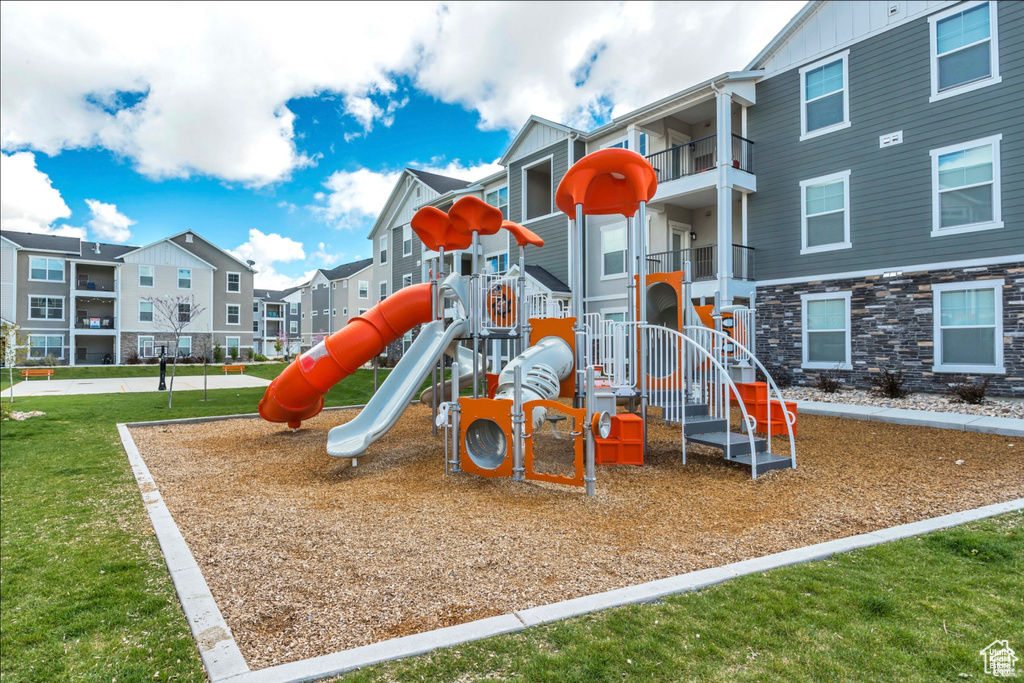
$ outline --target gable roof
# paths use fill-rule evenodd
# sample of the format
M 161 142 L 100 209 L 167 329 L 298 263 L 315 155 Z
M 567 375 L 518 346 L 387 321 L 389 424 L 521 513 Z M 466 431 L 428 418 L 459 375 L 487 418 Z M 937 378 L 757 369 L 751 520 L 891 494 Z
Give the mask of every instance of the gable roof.
M 430 188 L 442 195 L 453 191 L 463 189 L 473 184 L 467 181 L 424 171 L 412 168 L 407 168 L 407 170 Z
M 212 270 L 218 270 L 216 266 L 208 262 L 193 252 L 175 242 L 170 238 L 165 238 L 144 246 L 135 248 L 122 254 L 119 258 L 124 259 L 124 257 L 152 248 L 160 244 L 165 243 L 183 252 L 199 262 L 207 266 Z
M 104 243 L 90 242 L 82 241 L 80 256 L 81 260 L 118 263 L 122 262 L 121 257 L 125 254 L 137 249 L 137 247 L 130 245 L 117 245 Z M 99 244 L 100 252 L 96 253 L 96 245 Z
M 373 258 L 368 258 L 340 265 L 332 269 L 327 270 L 321 269 L 320 271 L 328 280 L 332 281 L 347 278 L 361 271 L 373 264 Z
M 525 268 L 527 274 L 539 282 L 539 283 L 553 292 L 562 293 L 570 293 L 571 291 L 568 285 L 539 265 L 531 265 L 527 264 Z
M 806 20 L 823 2 L 823 0 L 810 0 L 772 40 L 763 48 L 747 66 L 746 70 L 758 69 Z
M 252 272 L 257 272 L 254 268 L 234 255 L 214 243 L 193 230 L 189 229 L 170 236 L 164 239 L 169 241 L 173 241 L 173 239 L 189 233 L 200 239 L 213 248 L 217 250 L 243 267 Z
M 81 251 L 81 240 L 76 237 L 4 230 L 1 234 L 12 242 L 25 249 L 66 253 L 70 255 L 79 255 Z
M 585 132 L 543 118 L 532 114 L 513 139 L 497 163 L 506 167 L 519 144 L 523 141 L 533 127 L 537 125 L 543 125 L 560 131 L 568 135 L 574 134 L 581 135 Z

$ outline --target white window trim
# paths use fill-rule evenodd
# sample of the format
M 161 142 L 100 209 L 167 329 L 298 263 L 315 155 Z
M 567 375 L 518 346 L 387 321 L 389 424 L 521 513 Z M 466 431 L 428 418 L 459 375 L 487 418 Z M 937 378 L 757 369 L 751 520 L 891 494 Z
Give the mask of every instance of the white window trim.
M 606 316 L 610 314 L 623 314 L 624 320 L 622 321 L 626 322 L 625 317 L 628 312 L 628 308 L 624 306 L 620 307 L 616 307 L 602 308 L 600 311 L 602 321 L 607 320 Z
M 364 309 L 360 308 L 362 309 L 358 309 L 358 316 L 361 316 L 368 312 L 368 309 Z
M 388 242 L 388 234 L 383 234 L 378 239 L 378 248 L 377 253 L 378 259 L 381 264 L 385 264 L 390 262 L 390 246 Z M 381 251 L 384 255 L 384 258 L 381 258 Z
M 241 293 L 241 272 L 226 271 L 226 293 Z M 238 290 L 230 290 L 230 275 L 238 275 Z
M 933 301 L 933 372 L 969 374 L 1005 374 L 1004 355 L 1002 301 L 1005 279 L 988 279 L 974 281 L 937 283 L 932 285 Z M 995 326 L 995 364 L 991 366 L 946 364 L 942 364 L 941 304 L 940 293 L 944 291 L 973 290 L 975 289 L 995 289 L 994 304 Z
M 28 294 L 28 320 L 43 321 L 58 322 L 66 320 L 67 314 L 67 307 L 65 297 L 61 296 L 54 296 L 42 294 Z M 53 318 L 45 317 L 40 318 L 32 316 L 31 298 L 57 299 L 61 301 L 62 314 L 60 318 Z M 49 306 L 47 303 L 46 310 Z
M 800 182 L 801 204 L 801 255 L 817 253 L 852 248 L 851 234 L 850 183 L 851 170 L 846 170 L 841 172 L 806 180 Z M 844 180 L 844 242 L 810 247 L 808 245 L 808 232 L 806 202 L 806 189 L 811 186 L 833 182 L 839 180 Z
M 139 357 L 146 358 L 156 357 L 155 348 L 155 337 L 151 335 L 143 335 L 137 337 L 137 350 Z M 143 342 L 147 340 L 150 342 L 153 350 L 153 355 L 146 355 L 144 352 L 144 346 Z
M 141 288 L 155 288 L 155 281 L 156 277 L 155 266 L 148 264 L 140 264 L 138 268 L 138 286 Z M 143 268 L 151 268 L 151 275 L 146 276 L 152 279 L 153 284 L 147 285 L 142 284 L 142 280 L 143 276 L 142 271 Z
M 188 343 L 188 352 L 185 356 L 191 356 L 192 352 L 192 336 L 180 336 L 178 340 L 178 345 L 176 349 L 176 353 L 181 354 L 181 342 L 187 339 Z
M 409 273 L 402 276 L 402 288 L 407 287 L 412 285 L 412 275 L 413 274 Z
M 342 316 L 344 317 L 348 315 L 348 309 L 347 307 L 343 307 L 342 312 Z
M 289 311 L 290 315 L 297 315 L 299 311 L 298 308 L 299 304 L 291 302 L 289 302 Z
M 543 220 L 559 214 L 555 202 L 555 191 L 553 153 L 546 156 L 521 167 L 521 211 L 522 225 L 526 225 L 533 222 Z M 527 172 L 531 169 L 545 163 L 548 162 L 551 170 L 550 177 L 550 203 L 552 210 L 550 213 L 527 220 L 525 218 L 527 211 Z
M 850 127 L 851 123 L 849 111 L 850 94 L 849 79 L 849 49 L 847 49 L 802 67 L 799 72 L 800 83 L 799 87 L 801 126 L 801 134 L 799 140 L 802 141 Z M 841 59 L 843 66 L 843 106 L 844 120 L 839 123 L 809 132 L 807 130 L 806 101 L 805 97 L 806 91 L 806 84 L 805 73 L 831 63 Z
M 988 2 L 989 8 L 990 40 L 990 62 L 992 73 L 988 78 L 984 78 L 939 92 L 938 85 L 937 26 L 939 21 L 953 15 L 962 13 L 987 2 L 989 0 L 976 0 L 953 6 L 947 10 L 929 16 L 930 42 L 930 49 L 931 93 L 929 99 L 930 103 L 1000 83 L 1002 79 L 999 73 L 997 2 Z
M 235 340 L 235 345 L 239 350 L 239 357 L 241 357 L 241 348 L 240 337 L 236 336 L 225 336 L 225 352 L 228 352 L 231 346 L 230 340 Z
M 155 317 L 156 311 L 152 301 L 146 301 L 140 300 L 138 303 L 138 322 L 143 323 L 148 323 L 152 324 L 155 323 Z M 140 317 L 142 312 L 141 308 L 143 304 L 148 304 L 152 307 L 150 312 L 153 317 L 151 320 L 144 320 Z
M 931 158 L 932 202 L 932 225 L 931 236 L 936 237 L 996 229 L 1004 227 L 1001 214 L 1001 179 L 1000 146 L 1002 134 L 995 135 L 930 151 Z M 993 155 L 993 221 L 970 224 L 941 228 L 941 207 L 939 187 L 939 174 L 938 161 L 940 156 L 951 153 L 983 146 L 991 144 Z
M 500 194 L 501 190 L 505 189 L 505 198 L 506 202 L 504 205 L 498 204 L 493 204 L 494 207 L 500 210 L 504 208 L 507 215 L 509 207 L 508 189 L 508 185 L 506 184 L 490 189 L 492 190 L 485 191 L 484 196 L 486 202 L 486 197 L 492 194 Z
M 40 256 L 29 256 L 29 264 L 28 281 L 37 282 L 63 283 L 66 282 L 66 260 L 52 257 Z M 32 259 L 42 259 L 48 262 L 45 269 L 48 274 L 49 270 L 49 265 L 48 261 L 53 260 L 61 262 L 62 266 L 61 271 L 61 280 L 51 280 L 48 278 L 35 278 L 31 277 L 32 269 Z
M 628 242 L 629 238 L 628 229 L 628 222 L 617 222 L 600 227 L 600 237 L 599 244 L 601 281 L 606 281 L 624 279 L 627 277 L 628 265 Z M 626 233 L 626 248 L 623 249 L 623 261 L 624 271 L 619 274 L 613 274 L 609 275 L 605 273 L 605 268 L 604 233 L 616 229 L 624 229 Z
M 622 145 L 624 143 L 623 149 L 629 149 L 629 135 L 622 135 L 622 136 L 609 141 L 601 146 L 601 149 L 607 149 Z
M 314 317 L 317 315 L 317 311 L 315 310 L 311 310 L 310 313 L 310 317 Z
M 298 334 L 298 321 L 291 320 L 293 321 L 289 321 L 289 334 Z
M 403 257 L 411 256 L 413 252 L 412 243 L 412 231 L 411 224 L 402 225 L 402 240 L 403 250 L 402 248 Z M 408 244 L 408 250 L 405 249 Z
M 336 282 L 332 282 L 331 287 L 332 290 L 336 290 Z
M 511 268 L 511 260 L 510 255 L 507 249 L 486 253 L 483 260 L 485 270 L 486 269 L 488 262 L 491 258 L 499 258 L 504 255 L 506 258 L 506 272 L 510 266 Z M 495 271 L 498 272 L 505 272 L 503 271 Z
M 33 334 L 28 334 L 28 350 L 29 358 L 34 358 L 31 356 L 32 340 L 33 337 L 59 337 L 61 340 L 59 350 L 60 354 L 55 357 L 62 360 L 66 357 L 64 355 L 65 339 L 63 334 L 53 334 L 44 332 Z M 51 347 L 44 342 L 44 353 L 43 357 L 50 355 L 49 351 Z
M 225 306 L 226 307 L 225 312 L 226 310 L 225 324 L 233 326 L 237 325 L 240 326 L 241 324 L 241 309 L 238 304 L 230 303 L 226 303 Z M 234 323 L 229 322 L 230 314 L 230 310 L 232 306 L 236 307 L 238 310 L 237 316 L 238 318 L 238 322 Z
M 852 347 L 851 304 L 852 292 L 829 292 L 825 293 L 803 294 L 801 298 L 802 356 L 802 362 L 801 367 L 805 369 L 840 370 L 852 370 Z M 846 357 L 844 363 L 809 361 L 807 356 L 809 348 L 808 339 L 807 310 L 807 302 L 818 300 L 830 300 L 833 299 L 845 299 L 846 339 Z
M 192 275 L 193 273 L 191 268 L 176 268 L 176 279 L 177 289 L 192 290 L 193 279 Z M 181 287 L 180 284 L 182 279 L 181 276 L 181 271 L 188 271 L 189 275 L 189 287 Z
M 361 300 L 369 300 L 369 281 L 359 280 L 358 283 L 358 287 L 357 298 Z M 363 289 L 364 285 L 366 293 L 367 294 L 363 295 Z
M 337 317 L 337 309 L 332 309 L 332 317 Z

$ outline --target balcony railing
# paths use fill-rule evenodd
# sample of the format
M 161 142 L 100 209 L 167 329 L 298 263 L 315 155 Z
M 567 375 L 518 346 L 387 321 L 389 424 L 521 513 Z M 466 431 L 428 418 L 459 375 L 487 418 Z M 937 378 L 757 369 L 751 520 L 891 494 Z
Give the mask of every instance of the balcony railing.
M 718 164 L 717 149 L 717 133 L 652 154 L 646 157 L 656 171 L 658 182 L 661 183 L 713 170 Z M 732 166 L 753 174 L 754 143 L 733 133 L 732 138 Z
M 105 351 L 76 352 L 75 361 L 76 365 L 107 365 L 114 364 L 115 359 L 113 350 Z
M 77 275 L 76 290 L 90 291 L 115 292 L 115 279 L 83 274 Z
M 649 254 L 647 258 L 648 270 L 649 274 L 684 271 L 686 261 L 690 261 L 693 281 L 717 279 L 717 244 L 687 249 Z M 733 244 L 733 279 L 754 280 L 754 248 Z
M 114 316 L 110 315 L 98 315 L 88 316 L 77 316 L 75 320 L 75 328 L 79 329 L 114 330 L 116 326 Z

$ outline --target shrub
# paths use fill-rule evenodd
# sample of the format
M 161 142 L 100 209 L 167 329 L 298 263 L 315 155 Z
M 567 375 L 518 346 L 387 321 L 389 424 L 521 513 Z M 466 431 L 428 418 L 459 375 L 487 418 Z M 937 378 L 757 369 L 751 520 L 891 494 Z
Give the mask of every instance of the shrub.
M 265 355 L 258 353 L 253 353 L 250 359 L 254 362 L 265 362 L 269 360 Z
M 780 364 L 765 364 L 765 368 L 780 390 L 781 389 L 787 389 L 793 386 L 793 373 L 786 365 Z M 766 377 L 759 367 L 756 372 L 757 381 L 762 382 L 767 382 Z
M 842 382 L 837 372 L 833 370 L 828 370 L 820 373 L 817 378 L 816 388 L 825 393 L 831 394 L 838 393 L 842 386 Z
M 55 366 L 59 364 L 59 359 L 51 354 L 47 354 L 42 360 L 41 365 L 48 366 Z
M 894 372 L 883 369 L 880 375 L 875 377 L 871 378 L 871 383 L 884 397 L 892 399 L 897 399 L 906 397 L 914 393 L 903 386 L 906 380 L 902 370 L 898 370 Z
M 229 350 L 229 354 L 232 361 L 236 361 L 239 356 L 239 351 L 238 347 L 231 347 Z
M 123 363 L 129 365 L 140 364 L 142 361 L 137 348 L 129 348 L 124 357 Z
M 213 359 L 214 363 L 222 363 L 224 359 L 224 352 L 222 347 L 219 342 L 214 345 L 213 352 Z
M 960 381 L 949 385 L 948 392 L 951 396 L 950 400 L 956 403 L 964 403 L 974 405 L 980 405 L 985 403 L 988 386 L 991 378 L 986 378 L 979 384 L 974 383 L 965 378 Z
M 10 403 L 0 403 L 0 421 L 7 421 L 12 419 L 11 413 L 13 409 Z
M 155 365 L 160 363 L 160 358 L 156 356 L 154 356 L 147 359 L 146 358 L 146 363 L 151 365 Z

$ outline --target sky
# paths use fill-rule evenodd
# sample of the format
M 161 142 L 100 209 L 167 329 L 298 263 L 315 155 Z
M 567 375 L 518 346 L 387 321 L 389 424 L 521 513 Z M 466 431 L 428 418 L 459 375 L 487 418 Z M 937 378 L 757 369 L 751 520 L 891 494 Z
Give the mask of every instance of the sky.
M 256 261 L 256 287 L 278 289 L 303 283 L 316 271 L 370 255 L 368 232 L 403 168 L 409 166 L 473 181 L 499 169 L 495 162 L 531 114 L 588 130 L 636 108 L 727 71 L 742 70 L 805 3 L 801 2 L 423 3 L 2 3 L 0 10 L 0 229 L 75 235 L 106 242 L 141 245 L 190 229 L 242 258 Z

